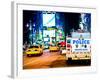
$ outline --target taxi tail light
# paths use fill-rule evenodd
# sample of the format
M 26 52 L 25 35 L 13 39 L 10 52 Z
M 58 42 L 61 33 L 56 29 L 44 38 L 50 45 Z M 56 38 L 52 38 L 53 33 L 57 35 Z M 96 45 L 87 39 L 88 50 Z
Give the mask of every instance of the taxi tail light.
M 67 44 L 67 48 L 71 48 L 71 45 L 69 44 Z

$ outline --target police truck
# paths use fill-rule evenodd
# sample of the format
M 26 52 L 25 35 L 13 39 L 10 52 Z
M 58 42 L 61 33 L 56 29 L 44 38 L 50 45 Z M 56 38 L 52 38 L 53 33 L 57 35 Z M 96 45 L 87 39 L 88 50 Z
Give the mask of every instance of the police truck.
M 91 36 L 89 32 L 82 33 L 76 32 L 72 32 L 71 36 L 72 35 L 71 37 L 66 37 L 66 51 L 67 49 L 66 56 L 66 60 L 70 60 L 68 61 L 75 60 L 86 60 L 90 61 L 91 59 L 91 39 L 90 38 Z

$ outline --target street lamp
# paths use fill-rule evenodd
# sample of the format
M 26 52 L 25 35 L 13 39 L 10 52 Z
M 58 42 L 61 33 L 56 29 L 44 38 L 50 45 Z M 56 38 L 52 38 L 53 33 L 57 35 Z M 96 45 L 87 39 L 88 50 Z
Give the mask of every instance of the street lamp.
M 29 27 L 29 24 L 27 22 L 26 27 Z
M 34 43 L 36 38 L 35 37 L 33 34 L 37 33 L 35 31 L 35 24 L 33 22 L 32 27 L 32 45 Z
M 29 20 L 29 23 L 26 24 L 26 27 L 28 27 L 29 33 L 29 42 L 31 46 L 32 44 L 32 39 L 33 41 L 32 36 L 32 31 L 33 33 L 32 28 L 32 22 L 33 21 Z

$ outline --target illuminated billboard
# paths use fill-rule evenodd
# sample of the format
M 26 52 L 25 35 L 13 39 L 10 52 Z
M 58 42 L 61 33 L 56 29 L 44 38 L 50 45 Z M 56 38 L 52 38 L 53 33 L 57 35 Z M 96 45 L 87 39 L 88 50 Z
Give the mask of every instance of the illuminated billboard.
M 43 32 L 43 37 L 55 37 L 55 30 L 49 30 L 51 31 L 45 30 Z
M 55 26 L 55 14 L 43 14 L 43 26 L 52 27 L 50 26 Z
M 49 41 L 49 38 L 44 38 L 44 41 Z

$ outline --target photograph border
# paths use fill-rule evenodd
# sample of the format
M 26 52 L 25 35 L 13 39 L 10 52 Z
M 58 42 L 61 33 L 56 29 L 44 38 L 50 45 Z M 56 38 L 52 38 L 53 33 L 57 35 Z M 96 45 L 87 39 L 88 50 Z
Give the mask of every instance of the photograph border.
M 11 7 L 12 11 L 11 9 L 11 29 L 12 27 L 11 31 L 12 35 L 11 33 L 12 39 L 11 43 L 12 48 L 10 49 L 12 49 L 11 56 L 11 76 L 14 78 L 21 77 L 36 77 L 45 76 L 43 77 L 48 76 L 57 76 L 70 74 L 85 73 L 89 73 L 96 72 L 97 68 L 96 65 L 97 67 L 97 62 L 96 57 L 97 59 L 96 52 L 96 48 L 93 46 L 97 45 L 94 43 L 96 43 L 94 39 L 95 35 L 94 33 L 95 33 L 97 25 L 96 24 L 96 8 L 84 7 L 67 6 L 51 5 L 45 5 L 37 4 L 16 2 L 12 2 Z M 42 69 L 35 69 L 27 70 L 23 70 L 22 64 L 23 62 L 22 63 L 23 58 L 22 53 L 23 55 L 22 50 L 22 39 L 23 41 L 22 36 L 22 27 L 23 29 L 22 20 L 23 20 L 22 15 L 22 11 L 23 9 L 36 10 L 42 10 L 53 11 L 66 12 L 70 11 L 68 12 L 80 12 L 91 13 L 91 33 L 92 37 L 91 35 L 92 44 L 91 42 L 92 48 L 91 53 L 92 51 L 91 62 L 91 66 L 87 67 L 88 66 L 84 67 L 74 67 L 62 68 L 58 68 Z M 56 8 L 55 10 L 53 9 Z M 34 73 L 34 76 L 33 75 Z

